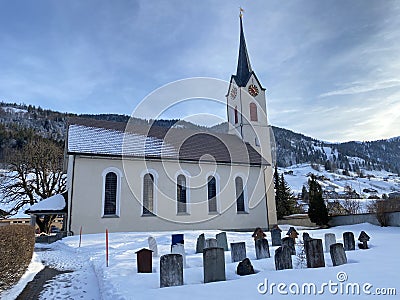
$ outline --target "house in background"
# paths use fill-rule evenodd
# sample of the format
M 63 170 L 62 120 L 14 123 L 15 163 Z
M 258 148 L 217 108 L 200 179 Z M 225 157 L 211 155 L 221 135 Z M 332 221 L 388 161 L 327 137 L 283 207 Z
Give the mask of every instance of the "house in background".
M 30 216 L 23 216 L 19 215 L 17 216 L 13 216 L 8 218 L 0 219 L 0 226 L 14 225 L 19 224 L 30 224 Z
M 69 232 L 77 233 L 82 225 L 85 233 L 94 233 L 103 232 L 106 228 L 111 231 L 148 231 L 202 229 L 249 230 L 258 227 L 265 228 L 277 224 L 274 191 L 272 180 L 273 169 L 272 162 L 270 127 L 267 120 L 265 91 L 251 67 L 243 31 L 242 17 L 240 17 L 240 40 L 237 73 L 231 77 L 227 95 L 227 117 L 229 125 L 229 134 L 221 134 L 177 128 L 166 128 L 81 119 L 70 119 L 66 147 L 68 166 L 68 218 L 66 226 Z

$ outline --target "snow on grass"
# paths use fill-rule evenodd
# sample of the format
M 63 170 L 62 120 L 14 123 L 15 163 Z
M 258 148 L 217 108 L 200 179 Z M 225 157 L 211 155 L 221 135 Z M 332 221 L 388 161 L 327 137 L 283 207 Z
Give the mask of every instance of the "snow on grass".
M 339 272 L 345 272 L 348 278 L 346 282 L 363 284 L 367 282 L 372 284 L 371 292 L 378 288 L 396 288 L 400 292 L 398 269 L 400 258 L 398 254 L 400 228 L 383 228 L 366 223 L 356 225 L 344 226 L 321 230 L 303 229 L 297 228 L 300 234 L 307 230 L 313 238 L 324 238 L 324 234 L 330 232 L 335 233 L 337 242 L 342 242 L 342 233 L 351 230 L 357 238 L 362 229 L 371 236 L 370 249 L 347 252 L 348 264 L 333 268 L 329 253 L 325 253 L 326 268 L 313 269 L 299 269 L 276 271 L 274 263 L 274 250 L 278 247 L 272 247 L 270 232 L 266 233 L 270 246 L 271 258 L 256 260 L 252 232 L 227 232 L 228 243 L 245 241 L 247 256 L 251 261 L 257 274 L 240 277 L 235 272 L 238 263 L 232 263 L 229 250 L 225 252 L 226 274 L 227 281 L 203 284 L 202 254 L 195 254 L 196 239 L 203 231 L 193 231 L 172 232 L 184 234 L 187 266 L 184 270 L 184 285 L 179 287 L 159 288 L 159 257 L 153 258 L 153 274 L 137 274 L 136 251 L 148 247 L 147 236 L 153 236 L 157 240 L 159 255 L 170 254 L 171 232 L 132 233 L 109 233 L 110 253 L 109 268 L 105 262 L 105 234 L 83 235 L 82 245 L 79 249 L 79 236 L 68 237 L 49 246 L 51 251 L 37 252 L 45 264 L 63 270 L 73 270 L 74 272 L 61 275 L 49 283 L 42 295 L 42 299 L 129 299 L 192 299 L 274 299 L 281 298 L 286 299 L 291 296 L 280 294 L 275 287 L 271 296 L 271 290 L 267 290 L 265 295 L 259 293 L 256 287 L 268 280 L 268 286 L 272 283 L 297 284 L 312 283 L 319 287 L 324 283 L 333 282 L 340 283 L 336 277 Z M 336 299 L 347 295 L 333 295 L 326 289 L 324 295 L 296 295 L 296 299 L 309 299 L 315 297 L 322 299 Z M 373 296 L 364 294 L 359 296 L 348 296 L 347 299 L 373 299 Z M 218 231 L 204 231 L 207 238 L 215 237 Z M 289 226 L 281 226 L 284 235 Z M 292 256 L 294 262 L 297 256 Z M 396 299 L 395 295 L 389 299 Z

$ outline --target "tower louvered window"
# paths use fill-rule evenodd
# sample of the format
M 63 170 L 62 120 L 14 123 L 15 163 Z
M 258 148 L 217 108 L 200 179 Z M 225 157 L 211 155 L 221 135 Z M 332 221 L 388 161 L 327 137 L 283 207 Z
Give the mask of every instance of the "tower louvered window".
M 237 107 L 235 107 L 234 112 L 234 119 L 236 125 L 238 122 L 238 112 Z
M 257 108 L 256 104 L 254 103 L 250 103 L 250 120 L 253 121 L 258 121 Z

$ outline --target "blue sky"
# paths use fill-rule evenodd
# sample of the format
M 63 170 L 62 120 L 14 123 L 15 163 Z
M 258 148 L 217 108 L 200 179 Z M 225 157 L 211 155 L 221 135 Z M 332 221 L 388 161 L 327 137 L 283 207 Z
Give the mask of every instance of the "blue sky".
M 400 1 L 380 0 L 257 0 L 183 1 L 81 0 L 57 1 L 53 0 L 19 1 L 0 0 L 0 100 L 35 105 L 56 110 L 80 113 L 113 113 L 130 114 L 147 95 L 162 86 L 177 80 L 194 77 L 207 77 L 228 80 L 236 70 L 239 36 L 239 5 L 245 8 L 244 23 L 246 40 L 252 66 L 268 93 L 267 107 L 270 123 L 328 141 L 371 140 L 400 136 Z M 225 119 L 225 108 L 196 101 L 169 112 L 165 116 L 186 118 L 193 113 L 206 114 L 211 112 Z

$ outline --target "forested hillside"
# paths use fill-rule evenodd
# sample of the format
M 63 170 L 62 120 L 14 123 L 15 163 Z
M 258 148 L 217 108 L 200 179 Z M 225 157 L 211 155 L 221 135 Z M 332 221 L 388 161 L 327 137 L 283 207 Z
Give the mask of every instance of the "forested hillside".
M 277 156 L 277 163 L 279 167 L 285 167 L 296 164 L 305 163 L 325 164 L 325 168 L 333 170 L 337 168 L 357 172 L 361 169 L 374 170 L 384 169 L 393 172 L 400 173 L 400 137 L 384 140 L 365 142 L 328 143 L 285 129 L 272 126 L 276 142 Z M 19 148 L 34 136 L 38 135 L 44 138 L 55 140 L 63 147 L 66 131 L 66 121 L 68 117 L 78 115 L 69 113 L 63 113 L 29 105 L 0 102 L 0 160 L 4 162 L 3 154 L 5 149 Z M 156 120 L 155 124 L 159 126 L 172 127 L 182 127 L 191 129 L 206 128 L 185 121 L 175 120 Z M 128 115 L 104 114 L 95 115 L 85 114 L 78 117 L 121 122 L 126 122 L 130 119 Z M 207 129 L 214 132 L 227 132 L 227 123 L 222 123 Z M 148 124 L 152 121 L 140 119 L 133 119 L 138 124 Z

